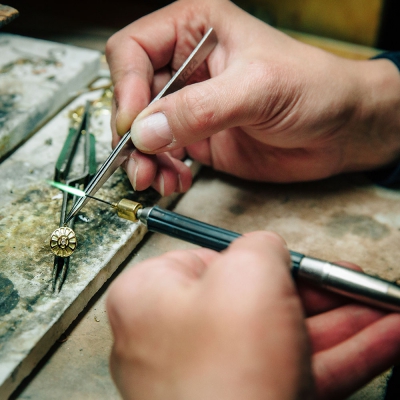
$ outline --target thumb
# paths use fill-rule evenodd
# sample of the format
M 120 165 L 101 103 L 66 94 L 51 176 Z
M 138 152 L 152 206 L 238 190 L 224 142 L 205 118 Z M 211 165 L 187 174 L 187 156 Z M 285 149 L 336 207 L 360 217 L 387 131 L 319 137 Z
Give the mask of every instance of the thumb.
M 143 152 L 152 153 L 157 153 L 182 147 L 209 137 L 222 130 L 233 127 L 257 122 L 257 109 L 261 110 L 259 95 L 261 88 L 257 89 L 251 86 L 251 82 L 238 82 L 238 73 L 226 72 L 209 80 L 187 86 L 180 90 L 163 98 L 152 104 L 140 113 L 132 125 L 131 136 L 136 147 Z

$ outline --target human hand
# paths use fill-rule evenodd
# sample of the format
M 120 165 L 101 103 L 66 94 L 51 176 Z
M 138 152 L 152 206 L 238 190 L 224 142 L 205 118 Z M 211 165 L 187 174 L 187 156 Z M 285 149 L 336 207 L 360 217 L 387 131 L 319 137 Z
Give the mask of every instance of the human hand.
M 114 336 L 114 344 L 111 357 L 111 369 L 113 377 L 124 398 L 157 399 L 230 399 L 257 398 L 302 399 L 313 398 L 315 391 L 321 400 L 343 398 L 392 365 L 400 357 L 400 315 L 386 313 L 353 303 L 345 303 L 343 299 L 303 285 L 296 291 L 289 269 L 289 254 L 281 238 L 271 233 L 255 232 L 235 240 L 225 252 L 218 253 L 205 249 L 172 252 L 141 263 L 122 274 L 111 286 L 107 303 L 108 313 Z M 305 319 L 303 307 L 309 318 Z
M 181 157 L 184 147 L 191 157 L 214 168 L 246 179 L 283 182 L 318 179 L 342 172 L 374 168 L 393 161 L 400 152 L 400 121 L 397 114 L 400 104 L 400 81 L 397 68 L 388 60 L 360 61 L 346 60 L 295 40 L 252 17 L 228 1 L 222 0 L 202 1 L 182 0 L 137 21 L 112 36 L 107 45 L 107 56 L 115 88 L 115 98 L 112 122 L 114 146 L 119 139 L 117 133 L 124 134 L 136 118 L 132 128 L 132 138 L 139 151 L 134 151 L 125 167 L 134 187 L 140 191 L 151 184 L 163 194 L 187 190 L 191 183 L 190 170 L 180 161 L 167 152 L 176 151 Z M 190 53 L 209 27 L 214 27 L 220 42 L 194 77 L 195 83 L 146 107 Z
M 226 252 L 219 253 L 206 249 L 170 252 L 158 258 L 148 260 L 130 269 L 113 283 L 109 293 L 107 307 L 114 338 L 111 360 L 112 375 L 124 398 L 153 399 L 256 399 L 261 398 L 292 399 L 294 393 L 303 393 L 302 399 L 307 399 L 312 392 L 311 367 L 308 342 L 301 304 L 290 275 L 288 252 L 281 237 L 271 233 L 259 232 L 234 241 Z
M 323 400 L 344 399 L 378 375 L 399 362 L 400 358 L 400 341 L 398 335 L 398 331 L 400 327 L 400 314 L 386 312 L 364 305 L 353 302 L 341 296 L 329 293 L 324 290 L 300 283 L 297 287 L 307 316 L 306 323 L 312 349 L 312 367 L 316 388 L 317 398 Z M 361 271 L 360 267 L 344 262 L 338 262 L 343 266 Z

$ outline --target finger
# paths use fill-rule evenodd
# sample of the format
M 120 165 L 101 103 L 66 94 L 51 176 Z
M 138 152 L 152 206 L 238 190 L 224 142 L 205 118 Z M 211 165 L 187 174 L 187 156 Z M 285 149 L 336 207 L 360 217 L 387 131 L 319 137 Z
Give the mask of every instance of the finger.
M 186 147 L 187 154 L 193 159 L 205 165 L 209 166 L 213 165 L 212 155 L 210 142 L 210 138 L 206 138 L 208 139 L 201 140 Z
M 150 102 L 150 89 L 153 76 L 153 67 L 146 53 L 140 45 L 128 35 L 128 37 L 121 31 L 109 40 L 107 46 L 107 59 L 114 85 L 114 94 L 115 112 L 112 116 L 112 121 L 115 121 L 115 128 L 113 128 L 120 136 L 126 133 L 129 129 L 134 119 Z
M 259 294 L 258 287 L 267 296 L 277 302 L 287 295 L 293 296 L 297 297 L 292 280 L 291 281 L 289 267 L 290 261 L 289 254 L 284 241 L 280 236 L 272 232 L 257 232 L 249 233 L 233 241 L 228 248 L 222 253 L 222 258 L 218 260 L 218 266 L 211 266 L 203 278 L 208 281 L 213 288 L 224 287 L 229 288 L 231 294 L 236 298 L 240 297 L 244 304 L 252 299 Z
M 175 192 L 183 193 L 188 190 L 191 185 L 192 179 L 192 175 L 189 167 L 183 162 L 174 158 L 167 154 L 158 154 L 157 159 L 158 171 L 151 186 L 163 196 L 167 196 Z
M 149 187 L 154 180 L 157 172 L 157 157 L 153 155 L 148 155 L 144 154 L 137 150 L 134 150 L 130 155 L 128 159 L 124 162 L 123 167 L 127 174 L 132 186 L 134 190 L 142 191 Z
M 111 144 L 113 149 L 114 149 L 120 140 L 122 138 L 117 134 L 116 127 L 116 120 L 115 122 L 117 106 L 116 105 L 115 97 L 113 95 L 112 102 L 112 107 L 111 114 L 110 125 L 112 133 L 112 140 Z
M 354 301 L 346 297 L 312 285 L 304 281 L 299 280 L 297 287 L 307 316 L 311 316 L 331 310 L 349 303 L 353 303 Z M 362 272 L 361 268 L 355 264 L 344 261 L 340 261 L 335 264 L 337 264 L 347 268 Z
M 171 78 L 172 77 L 170 69 L 171 68 L 165 67 L 155 72 L 153 79 L 151 90 L 151 95 L 153 99 L 160 91 L 161 91 Z
M 161 256 L 148 259 L 130 268 L 121 274 L 112 284 L 109 291 L 108 300 L 108 307 L 116 323 L 121 324 L 125 317 L 123 314 L 124 310 L 131 309 L 130 305 L 138 302 L 142 305 L 150 307 L 153 303 L 158 301 L 158 294 L 162 294 L 162 292 L 173 292 L 180 288 L 182 289 L 187 288 L 190 282 L 198 280 L 202 275 L 208 263 L 220 255 L 216 252 L 209 249 L 196 249 L 192 250 L 183 250 L 170 252 L 166 253 Z
M 324 288 L 320 288 L 316 287 L 311 284 L 303 282 L 298 282 L 297 287 L 298 293 L 302 301 L 306 316 L 309 317 L 320 314 L 339 307 L 343 306 L 354 301 L 341 295 L 331 292 Z
M 154 71 L 160 70 L 170 63 L 172 70 L 179 68 L 201 39 L 209 24 L 203 17 L 195 21 L 189 11 L 191 4 L 187 7 L 179 2 L 170 5 L 138 20 L 115 34 L 108 40 L 106 48 L 106 55 L 114 85 L 114 94 L 117 106 L 116 117 L 117 130 L 120 135 L 125 133 L 129 128 L 136 115 L 150 103 L 150 92 Z M 191 5 L 198 8 L 195 4 Z
M 146 41 L 141 40 L 140 30 L 144 29 L 148 32 L 148 28 L 144 28 L 143 23 L 137 22 L 114 34 L 108 41 L 106 48 L 106 55 L 114 85 L 114 96 L 116 107 L 114 119 L 116 123 L 116 130 L 120 136 L 128 131 L 135 117 L 150 103 L 152 82 L 154 71 L 165 66 L 168 62 L 166 57 L 170 57 L 173 51 L 173 45 L 175 41 L 175 35 L 173 32 L 173 27 L 164 26 L 158 29 L 163 31 L 163 41 L 161 42 L 154 37 L 156 33 L 155 31 Z M 153 49 L 156 45 L 151 46 L 152 40 L 156 42 L 159 47 L 158 57 Z
M 400 325 L 400 314 L 390 314 L 369 326 L 356 335 L 334 347 L 316 354 L 313 358 L 313 367 L 316 383 L 318 398 L 326 400 L 346 398 L 350 394 L 365 384 L 374 377 L 386 370 L 398 361 L 400 356 L 400 339 L 399 335 Z
M 187 156 L 185 148 L 179 148 L 174 150 L 173 150 L 167 153 L 169 154 L 173 157 L 180 160 L 182 160 Z
M 264 76 L 264 89 L 260 89 L 260 84 L 255 76 L 238 82 L 238 77 L 250 72 L 237 61 L 237 65 L 231 65 L 223 73 L 211 79 L 188 86 L 154 103 L 145 109 L 137 118 L 131 128 L 131 134 L 134 144 L 141 150 L 145 152 L 160 152 L 186 146 L 209 137 L 216 133 L 228 128 L 250 124 L 256 124 L 262 113 L 260 106 L 264 95 L 259 91 L 268 88 L 268 79 Z M 232 82 L 237 82 L 233 86 Z
M 190 168 L 183 162 L 168 154 L 150 155 L 142 153 L 136 149 L 131 154 L 128 159 L 124 162 L 123 167 L 127 174 L 134 190 L 142 191 L 151 186 L 164 196 L 167 196 L 175 192 L 181 193 L 185 192 L 190 188 L 192 181 L 192 174 Z
M 283 370 L 289 363 L 302 366 L 302 373 L 308 377 L 309 354 L 308 341 L 301 306 L 290 273 L 290 257 L 284 241 L 281 237 L 271 232 L 264 231 L 247 234 L 233 241 L 215 262 L 210 264 L 202 278 L 202 285 L 198 287 L 201 298 L 209 319 L 216 321 L 215 326 L 222 330 L 227 341 L 219 344 L 219 348 L 226 348 L 227 352 L 232 352 L 232 343 L 239 346 L 239 353 L 248 351 L 254 343 L 258 343 L 257 348 L 249 352 L 257 359 L 260 351 L 264 352 L 263 360 L 274 358 L 279 364 L 276 371 Z M 253 351 L 259 352 L 256 357 Z M 273 379 L 278 379 L 279 373 Z
M 184 250 L 170 251 L 172 252 L 165 253 L 159 261 L 163 261 L 164 265 L 158 267 L 160 268 L 164 267 L 174 271 L 180 274 L 186 278 L 195 279 L 193 280 L 200 279 L 206 269 L 208 263 L 218 258 L 219 254 L 211 249 L 203 249 Z
M 112 285 L 113 296 L 128 296 L 128 298 L 123 297 L 122 303 L 117 301 L 118 304 L 122 304 L 127 301 L 129 302 L 134 301 L 136 296 L 145 296 L 148 291 L 151 297 L 162 288 L 174 290 L 178 287 L 187 287 L 188 282 L 198 280 L 203 274 L 209 263 L 220 257 L 219 253 L 209 249 L 200 248 L 189 250 L 178 250 L 165 253 L 161 256 L 148 259 L 130 268 L 118 277 Z
M 315 353 L 332 347 L 344 341 L 378 320 L 388 313 L 370 307 L 357 304 L 349 304 L 307 319 L 306 322 L 309 335 L 311 340 L 313 353 Z

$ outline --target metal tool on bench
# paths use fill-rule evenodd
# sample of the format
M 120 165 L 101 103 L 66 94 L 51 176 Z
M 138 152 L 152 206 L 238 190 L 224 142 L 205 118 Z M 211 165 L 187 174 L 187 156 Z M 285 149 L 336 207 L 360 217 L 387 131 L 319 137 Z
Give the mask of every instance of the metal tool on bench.
M 90 119 L 90 102 L 87 102 L 79 126 L 69 127 L 69 133 L 56 163 L 54 180 L 76 188 L 82 185 L 85 187 L 96 173 L 95 144 L 95 139 L 93 135 L 89 133 Z M 76 247 L 77 243 L 75 234 L 73 230 L 74 222 L 74 217 L 66 221 L 68 203 L 72 201 L 74 205 L 79 198 L 67 192 L 63 192 L 63 200 L 61 210 L 59 228 L 52 233 L 50 241 L 50 245 L 52 250 L 55 255 L 52 276 L 52 288 L 53 292 L 59 292 L 65 279 L 70 260 L 69 256 L 72 254 Z M 80 150 L 80 160 L 78 160 L 78 150 Z
M 327 261 L 318 259 L 290 250 L 290 254 L 292 265 L 292 273 L 294 277 L 318 286 L 365 303 L 373 305 L 388 310 L 400 312 L 400 287 L 391 282 L 356 271 L 344 267 Z M 233 240 L 239 238 L 241 234 L 218 227 L 163 209 L 157 206 L 143 208 L 141 204 L 127 199 L 123 199 L 112 206 L 116 209 L 119 217 L 133 221 L 141 221 L 150 231 L 161 233 L 198 245 L 218 251 L 226 249 Z
M 82 208 L 93 195 L 100 189 L 107 180 L 131 153 L 134 149 L 129 130 L 122 138 L 118 144 L 100 168 L 95 176 L 85 189 L 85 193 L 89 196 L 82 197 L 76 202 L 67 217 L 66 222 L 69 222 Z M 156 97 L 152 101 L 150 104 L 158 100 L 164 96 L 182 88 L 188 79 L 207 57 L 215 46 L 217 42 L 217 38 L 214 31 L 211 27 L 181 67 Z
M 359 301 L 385 309 L 400 312 L 400 287 L 391 282 L 356 271 L 344 267 L 324 260 L 313 258 L 289 249 L 292 265 L 292 273 L 294 277 Z M 185 241 L 218 251 L 221 251 L 228 247 L 231 242 L 241 236 L 241 234 L 195 220 L 161 208 L 157 206 L 144 208 L 138 203 L 123 199 L 115 206 L 120 217 L 134 221 L 140 220 L 150 231 L 162 233 Z
M 394 283 L 353 270 L 344 267 L 324 260 L 318 259 L 290 250 L 290 254 L 292 265 L 292 272 L 294 277 L 304 281 L 365 303 L 373 305 L 383 309 L 400 312 L 400 287 Z M 241 234 L 218 227 L 163 209 L 157 206 L 143 208 L 142 204 L 125 198 L 116 203 L 111 203 L 95 197 L 90 197 L 111 206 L 116 210 L 119 217 L 135 222 L 140 221 L 147 226 L 149 231 L 161 233 L 198 245 L 218 251 L 226 250 L 230 243 L 241 236 Z M 84 191 L 55 183 L 48 182 L 64 191 L 68 191 L 78 196 L 86 196 Z
M 373 304 L 386 309 L 400 311 L 400 288 L 395 284 L 330 263 L 326 261 L 313 258 L 291 251 L 292 268 L 294 275 L 317 285 L 367 303 Z M 219 251 L 224 249 L 234 240 L 240 236 L 240 234 L 197 221 L 157 207 L 143 208 L 141 204 L 124 199 L 115 204 L 108 203 L 117 210 L 119 217 L 134 221 L 139 220 L 146 224 L 149 230 L 166 234 L 190 242 Z M 128 131 L 97 173 L 84 192 L 79 193 L 82 197 L 76 202 L 68 216 L 66 222 L 70 221 L 130 154 L 133 148 Z M 211 28 L 189 57 L 181 68 L 153 101 L 158 100 L 163 96 L 183 86 L 186 80 L 198 65 L 204 61 L 216 44 L 217 40 L 214 32 Z

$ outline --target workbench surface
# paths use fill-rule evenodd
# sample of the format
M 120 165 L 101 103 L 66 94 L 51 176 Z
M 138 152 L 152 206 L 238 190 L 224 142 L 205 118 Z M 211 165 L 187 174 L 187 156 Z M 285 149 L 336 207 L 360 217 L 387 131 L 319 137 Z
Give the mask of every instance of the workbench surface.
M 362 265 L 368 273 L 377 274 L 389 280 L 399 280 L 400 272 L 397 262 L 400 257 L 400 191 L 378 188 L 366 180 L 362 174 L 347 175 L 313 183 L 280 185 L 247 182 L 203 168 L 189 192 L 181 197 L 173 211 L 241 233 L 261 229 L 273 230 L 281 234 L 287 241 L 289 248 L 309 255 L 334 261 L 345 259 Z M 31 375 L 13 395 L 13 399 L 118 399 L 119 395 L 110 377 L 108 363 L 112 339 L 105 309 L 108 282 L 95 297 Z M 191 248 L 190 244 L 158 234 L 148 234 L 147 238 L 129 257 L 113 276 L 143 260 L 169 250 Z M 352 396 L 352 400 L 370 399 L 379 400 L 383 399 L 388 374 L 384 374 L 358 393 Z M 377 51 L 354 46 L 354 53 L 349 46 L 326 41 L 325 46 L 332 50 L 336 49 L 342 55 L 366 58 Z
M 291 249 L 332 261 L 346 259 L 364 266 L 366 271 L 393 280 L 400 279 L 400 271 L 397 267 L 400 251 L 398 244 L 400 237 L 400 192 L 378 188 L 370 184 L 360 175 L 349 175 L 312 183 L 285 185 L 277 185 L 245 182 L 204 168 L 200 173 L 193 187 L 180 199 L 174 211 L 241 233 L 261 229 L 275 230 L 283 236 Z M 29 382 L 18 394 L 18 399 L 103 399 L 118 398 L 117 392 L 110 378 L 108 367 L 108 359 L 112 340 L 105 309 L 106 287 L 97 297 L 62 338 Z M 134 267 L 137 262 L 173 249 L 189 248 L 194 246 L 159 234 L 149 234 L 148 238 L 126 261 L 124 268 Z M 355 395 L 351 399 L 382 399 L 387 377 L 383 375 L 367 388 L 363 395 Z

